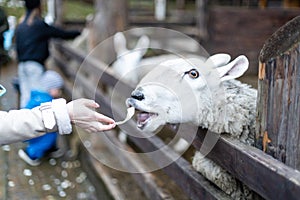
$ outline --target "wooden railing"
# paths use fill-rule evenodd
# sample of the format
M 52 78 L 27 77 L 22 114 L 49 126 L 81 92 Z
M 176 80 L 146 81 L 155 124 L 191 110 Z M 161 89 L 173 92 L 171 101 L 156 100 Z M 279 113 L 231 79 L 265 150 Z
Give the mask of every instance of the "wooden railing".
M 218 141 L 212 150 L 207 156 L 224 168 L 231 174 L 265 199 L 299 199 L 300 195 L 300 172 L 289 167 L 258 149 L 243 144 L 224 135 L 218 139 Z M 102 74 L 100 81 L 104 85 L 112 87 L 119 81 L 105 64 L 92 58 L 85 60 L 86 54 L 70 47 L 66 43 L 56 42 L 54 46 L 53 58 L 67 80 L 66 88 L 66 93 L 70 98 L 78 90 L 73 88 L 74 81 L 76 77 L 76 84 L 81 86 L 80 95 L 88 98 L 92 98 L 101 104 L 101 112 L 109 116 L 116 115 L 121 118 L 125 116 L 121 112 L 120 114 L 117 107 L 111 107 L 110 102 L 110 97 L 104 95 L 100 88 L 95 91 L 94 83 L 90 81 L 95 74 Z M 166 174 L 178 185 L 188 198 L 193 199 L 229 199 L 231 198 L 217 188 L 201 175 L 192 168 L 191 163 L 182 157 L 176 159 L 178 155 L 170 148 L 166 147 L 164 141 L 157 136 L 138 138 L 129 135 L 130 143 L 134 144 L 135 148 L 128 145 L 120 143 L 116 136 L 112 135 L 107 135 L 113 142 L 117 143 L 130 151 L 134 151 L 137 147 L 143 152 L 148 152 L 156 150 L 160 153 L 148 158 L 160 168 L 161 160 L 176 160 L 166 167 L 161 166 L 164 173 Z M 161 188 L 157 182 L 158 177 L 151 173 L 133 174 L 136 181 L 149 199 L 176 199 L 178 198 L 165 188 Z M 143 168 L 144 163 L 129 156 L 115 152 L 115 156 L 121 160 L 123 165 L 129 168 Z M 204 140 L 206 130 L 199 129 L 195 139 L 193 141 L 193 145 L 195 149 L 199 150 Z M 120 95 L 129 96 L 134 87 L 128 85 L 124 82 L 118 92 Z M 189 140 L 193 137 L 191 133 L 191 127 L 187 124 L 179 134 L 180 136 Z M 134 134 L 143 134 L 136 131 L 134 119 L 123 125 Z M 70 61 L 77 63 L 77 67 L 73 67 L 69 66 Z M 79 66 L 84 60 L 84 65 L 78 72 Z M 97 79 L 100 77 L 93 77 Z

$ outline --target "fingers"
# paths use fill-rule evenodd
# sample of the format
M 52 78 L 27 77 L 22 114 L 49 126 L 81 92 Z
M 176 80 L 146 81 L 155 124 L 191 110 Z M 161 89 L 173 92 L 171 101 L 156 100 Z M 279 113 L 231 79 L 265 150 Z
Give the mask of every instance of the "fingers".
M 98 108 L 101 106 L 93 100 L 89 99 L 83 99 L 84 102 L 83 102 L 86 107 L 94 108 Z
M 95 112 L 95 118 L 97 121 L 106 123 L 111 124 L 115 124 L 115 121 L 111 118 L 99 113 Z
M 86 132 L 93 133 L 100 131 L 96 129 L 97 128 L 91 127 L 89 127 L 84 130 L 88 131 Z
M 97 127 L 91 127 L 85 128 L 86 131 L 90 133 L 95 133 L 99 132 L 106 131 L 113 129 L 115 126 L 114 124 L 110 124 L 106 125 L 101 125 L 96 128 Z
M 78 126 L 84 129 L 89 132 L 93 132 L 106 131 L 111 129 L 115 127 L 116 126 L 115 121 L 111 118 L 104 115 L 93 110 L 92 108 L 98 108 L 101 106 L 93 100 L 89 99 L 85 99 L 83 98 L 81 99 L 75 100 L 74 106 L 77 108 L 75 109 L 81 112 L 77 113 L 80 115 L 75 118 L 77 119 L 73 119 L 73 123 L 75 121 L 78 123 L 74 123 Z
M 102 123 L 101 127 L 101 131 L 105 131 L 113 129 L 116 125 L 113 123 L 114 124 L 109 124 L 103 125 Z
M 99 122 L 95 123 L 92 124 L 94 125 L 86 127 L 85 130 L 91 133 L 99 132 L 103 131 L 107 131 L 113 129 L 116 125 L 114 123 L 108 124 L 103 124 Z
M 103 131 L 107 131 L 113 129 L 116 125 L 114 123 L 106 124 L 102 124 L 101 122 L 95 121 L 74 121 L 74 124 L 77 126 L 90 133 L 94 133 Z

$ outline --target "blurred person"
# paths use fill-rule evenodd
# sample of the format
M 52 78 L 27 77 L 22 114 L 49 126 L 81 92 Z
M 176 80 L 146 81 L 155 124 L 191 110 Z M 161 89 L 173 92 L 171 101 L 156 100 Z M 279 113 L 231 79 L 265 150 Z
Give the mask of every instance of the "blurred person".
M 9 27 L 7 17 L 5 12 L 3 8 L 1 6 L 0 9 L 0 47 L 2 51 L 4 48 L 4 38 L 3 33 L 9 29 Z
M 63 78 L 60 75 L 60 74 L 52 70 L 47 70 L 42 76 L 40 83 L 42 90 L 32 90 L 31 93 L 30 99 L 25 108 L 30 109 L 40 105 L 42 103 L 48 102 L 52 100 L 60 97 L 62 92 L 62 88 L 64 84 Z M 28 164 L 32 166 L 36 166 L 41 163 L 41 159 L 48 153 L 52 151 L 56 150 L 57 146 L 56 144 L 58 133 L 56 132 L 51 132 L 36 138 L 25 141 L 27 144 L 25 150 L 21 149 L 18 152 L 19 156 Z
M 3 35 L 4 35 L 4 49 L 8 52 L 12 50 L 13 48 L 14 33 L 16 26 L 16 17 L 14 16 L 8 16 L 7 18 L 9 26 L 9 29 L 6 31 L 5 31 Z
M 9 28 L 7 17 L 7 16 L 3 8 L 1 6 L 0 9 L 0 66 L 7 63 L 9 60 L 8 54 L 4 48 L 4 32 L 6 32 Z
M 68 39 L 72 39 L 80 35 L 79 31 L 64 30 L 47 24 L 42 18 L 41 14 L 42 14 L 41 4 L 40 0 L 25 0 L 26 13 L 22 21 L 17 27 L 15 31 L 16 43 L 16 49 L 18 61 L 18 72 L 20 88 L 20 107 L 23 108 L 29 100 L 30 96 L 30 91 L 33 89 L 40 89 L 39 82 L 40 78 L 45 70 L 45 62 L 49 56 L 49 40 L 52 38 Z

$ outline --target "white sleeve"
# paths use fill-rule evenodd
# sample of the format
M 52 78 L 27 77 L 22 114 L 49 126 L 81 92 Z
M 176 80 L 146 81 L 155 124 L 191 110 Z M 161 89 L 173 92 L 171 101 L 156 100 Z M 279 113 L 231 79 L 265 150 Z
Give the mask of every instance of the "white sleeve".
M 66 104 L 66 100 L 62 98 L 58 99 L 56 99 L 52 100 L 52 109 L 55 116 L 56 122 L 58 128 L 58 132 L 61 134 L 70 134 L 72 131 L 72 127 Z
M 33 109 L 10 110 L 9 112 L 4 111 L 0 111 L 0 144 L 7 144 L 11 143 L 25 140 L 43 135 L 45 133 L 45 129 L 40 109 L 37 107 Z
M 68 134 L 72 132 L 72 127 L 68 113 L 66 105 L 66 100 L 62 99 L 58 99 L 51 102 L 51 106 L 47 105 L 48 107 L 44 108 L 48 111 L 46 115 L 48 117 L 43 117 L 43 107 L 41 110 L 41 106 L 31 109 L 11 110 L 8 112 L 4 111 L 0 111 L 0 145 L 21 141 L 36 137 L 43 135 L 46 131 L 51 132 L 57 131 L 61 134 Z M 55 117 L 54 124 L 50 116 L 51 114 Z M 46 120 L 50 119 L 50 121 Z

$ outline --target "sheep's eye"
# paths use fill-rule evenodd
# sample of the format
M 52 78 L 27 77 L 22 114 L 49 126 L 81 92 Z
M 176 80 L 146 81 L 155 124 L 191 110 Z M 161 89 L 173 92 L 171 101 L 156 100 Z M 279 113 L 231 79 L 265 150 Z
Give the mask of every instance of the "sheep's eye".
M 192 69 L 189 71 L 185 73 L 188 74 L 190 78 L 195 79 L 199 77 L 199 73 L 196 69 Z

